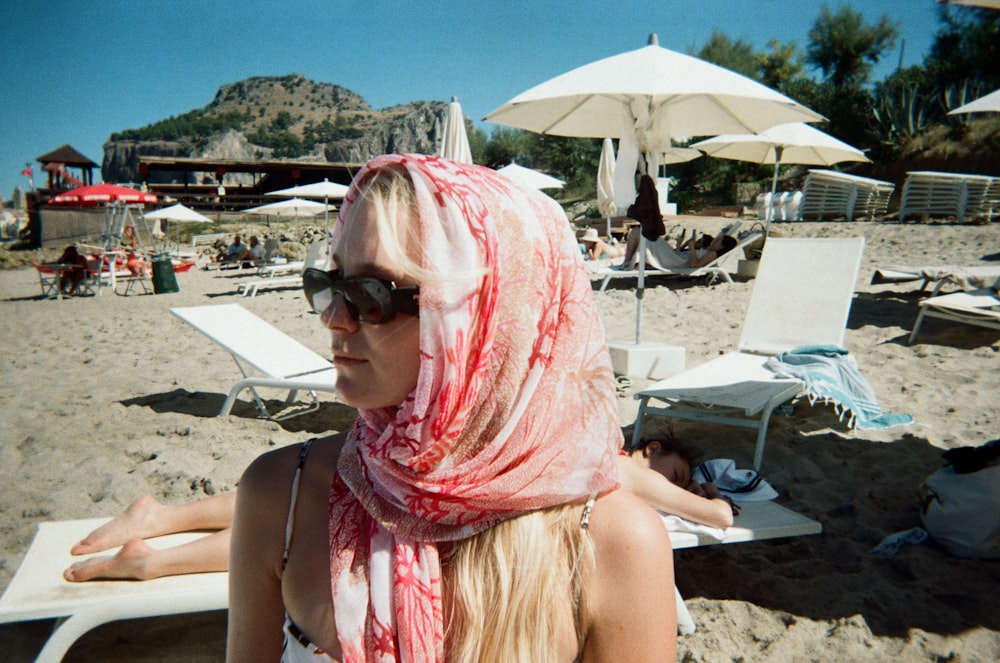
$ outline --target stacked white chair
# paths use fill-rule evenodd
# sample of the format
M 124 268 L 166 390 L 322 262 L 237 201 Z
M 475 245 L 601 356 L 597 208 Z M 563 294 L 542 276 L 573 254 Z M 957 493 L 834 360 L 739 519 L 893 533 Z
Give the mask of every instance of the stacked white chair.
M 826 170 L 811 169 L 805 183 L 800 210 L 800 218 L 817 220 L 841 217 L 851 220 L 858 218 L 871 218 L 885 214 L 894 188 L 894 183 Z
M 985 217 L 990 221 L 996 208 L 997 193 L 1000 193 L 1000 178 L 981 175 L 974 175 L 929 171 L 909 171 L 904 184 L 900 212 L 900 221 L 906 220 L 909 216 L 924 219 L 932 216 L 947 217 L 955 217 L 959 223 L 964 223 L 967 218 Z

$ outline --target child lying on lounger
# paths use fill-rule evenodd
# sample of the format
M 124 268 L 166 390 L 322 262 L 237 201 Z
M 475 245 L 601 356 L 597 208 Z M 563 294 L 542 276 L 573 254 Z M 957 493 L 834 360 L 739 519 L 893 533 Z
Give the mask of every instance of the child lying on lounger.
M 233 491 L 178 505 L 164 505 L 148 494 L 138 498 L 125 512 L 93 531 L 71 549 L 73 555 L 90 554 L 121 546 L 121 550 L 114 555 L 94 557 L 77 562 L 64 571 L 64 579 L 74 582 L 112 578 L 146 580 L 164 576 L 227 570 L 231 525 L 237 492 Z M 724 528 L 731 526 L 738 507 L 721 495 L 714 484 L 700 484 L 692 479 L 692 469 L 700 462 L 700 453 L 669 434 L 644 441 L 637 449 L 622 452 L 617 461 L 623 486 L 658 510 L 713 527 Z M 211 531 L 206 537 L 172 548 L 155 549 L 146 544 L 145 539 L 185 531 Z

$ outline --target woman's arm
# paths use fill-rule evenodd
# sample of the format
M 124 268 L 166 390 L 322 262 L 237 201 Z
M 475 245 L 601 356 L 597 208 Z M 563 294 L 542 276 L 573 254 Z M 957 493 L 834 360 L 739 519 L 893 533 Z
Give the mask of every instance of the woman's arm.
M 229 558 L 229 612 L 227 642 L 227 661 L 234 663 L 248 661 L 276 661 L 280 659 L 283 641 L 282 629 L 284 613 L 281 591 L 281 560 L 284 543 L 284 528 L 290 497 L 290 487 L 301 445 L 292 445 L 257 458 L 244 473 L 238 487 Z
M 595 546 L 596 570 L 585 586 L 582 611 L 586 636 L 582 656 L 583 663 L 627 661 L 637 663 L 671 661 L 676 659 L 677 624 L 672 551 L 669 535 L 657 514 L 637 497 L 627 491 L 617 490 L 597 500 L 588 529 Z
M 722 498 L 709 499 L 700 496 L 672 483 L 661 474 L 642 465 L 628 456 L 619 456 L 618 461 L 623 487 L 636 495 L 655 509 L 696 522 L 724 529 L 733 525 L 732 506 Z
M 713 250 L 709 249 L 699 258 L 695 249 L 692 240 L 692 245 L 689 251 L 689 263 L 691 267 L 699 267 L 707 265 L 716 259 L 719 255 Z

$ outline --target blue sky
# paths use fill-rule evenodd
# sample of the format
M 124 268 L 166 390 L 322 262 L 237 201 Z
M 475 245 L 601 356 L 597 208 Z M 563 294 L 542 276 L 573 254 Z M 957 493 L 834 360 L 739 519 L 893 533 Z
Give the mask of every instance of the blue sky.
M 658 32 L 660 46 L 684 52 L 701 47 L 714 31 L 749 41 L 762 50 L 770 37 L 806 46 L 806 35 L 824 4 L 823 0 L 617 0 L 605 3 L 592 0 L 363 0 L 260 0 L 223 3 L 202 1 L 70 0 L 27 1 L 9 4 L 0 23 L 0 127 L 0 194 L 9 199 L 15 184 L 27 188 L 27 178 L 19 174 L 28 161 L 34 166 L 36 182 L 44 182 L 34 158 L 67 143 L 100 165 L 104 143 L 112 132 L 138 127 L 209 104 L 219 86 L 252 76 L 300 74 L 317 81 L 339 84 L 363 96 L 375 109 L 422 99 L 445 101 L 457 95 L 466 114 L 477 120 L 522 91 L 556 75 L 598 59 L 644 46 L 650 32 Z M 898 25 L 905 44 L 904 66 L 923 61 L 938 25 L 936 0 L 829 0 L 831 10 L 847 3 L 873 23 L 885 14 Z M 876 70 L 874 80 L 880 80 L 897 65 L 900 45 Z

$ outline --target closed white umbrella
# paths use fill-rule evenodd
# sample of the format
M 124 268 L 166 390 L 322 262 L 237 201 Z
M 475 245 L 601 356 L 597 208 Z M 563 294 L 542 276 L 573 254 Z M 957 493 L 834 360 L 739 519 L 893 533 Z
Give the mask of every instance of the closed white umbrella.
M 744 76 L 705 61 L 660 47 L 654 33 L 648 46 L 585 65 L 542 83 L 518 95 L 486 116 L 486 120 L 545 134 L 584 137 L 615 137 L 620 139 L 615 183 L 631 180 L 641 153 L 646 156 L 645 171 L 655 178 L 658 174 L 661 156 L 672 149 L 671 139 L 732 133 L 759 132 L 777 124 L 800 121 L 821 121 L 823 117 L 784 95 Z M 640 259 L 637 305 L 636 343 L 640 337 L 641 307 L 644 285 L 644 261 Z M 643 236 L 638 251 L 644 256 L 646 242 Z
M 601 214 L 605 216 L 607 224 L 607 237 L 611 237 L 611 217 L 616 213 L 617 209 L 614 198 L 615 158 L 612 138 L 604 138 L 597 173 L 597 189 L 598 207 Z
M 456 97 L 453 97 L 449 104 L 443 133 L 441 146 L 438 155 L 460 163 L 473 164 L 472 157 L 461 106 Z
M 765 236 L 769 228 L 769 224 L 773 217 L 773 207 L 780 164 L 786 163 L 828 166 L 845 161 L 866 162 L 871 161 L 859 150 L 805 123 L 791 123 L 774 126 L 757 134 L 724 134 L 691 145 L 709 156 L 761 164 L 774 164 L 774 171 L 765 227 Z
M 512 180 L 530 188 L 539 189 L 561 188 L 565 185 L 563 181 L 540 171 L 524 167 L 515 163 L 511 163 L 501 168 L 497 169 L 497 172 Z
M 960 114 L 982 112 L 1000 112 L 1000 90 L 995 91 L 952 110 L 947 114 Z

